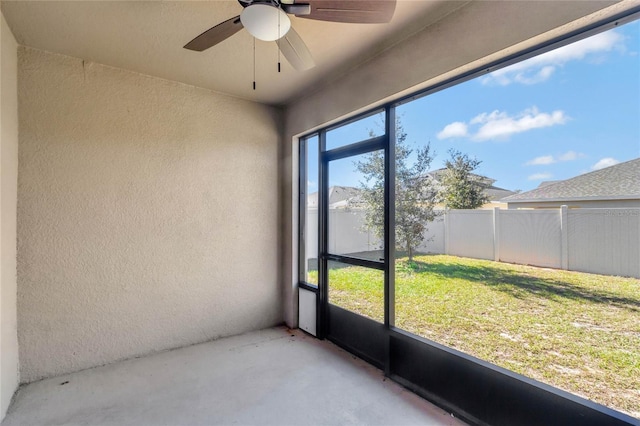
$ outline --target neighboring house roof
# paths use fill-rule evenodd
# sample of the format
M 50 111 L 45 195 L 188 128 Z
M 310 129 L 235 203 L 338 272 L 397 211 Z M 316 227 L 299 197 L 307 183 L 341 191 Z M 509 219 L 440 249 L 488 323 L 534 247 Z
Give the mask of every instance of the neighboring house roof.
M 506 197 L 517 194 L 517 192 L 504 189 L 492 186 L 484 190 L 487 195 L 490 201 L 499 201 Z
M 504 198 L 518 193 L 512 191 L 502 188 L 492 185 L 497 181 L 488 177 L 471 173 L 472 177 L 473 176 L 485 186 L 485 194 L 489 197 L 489 201 L 498 201 Z M 441 178 L 443 173 L 448 169 L 445 168 L 442 168 L 429 172 L 429 175 L 433 177 L 438 183 Z
M 360 189 L 354 187 L 342 186 L 331 186 L 329 189 L 329 208 L 345 208 L 354 203 L 359 201 Z M 490 201 L 497 201 L 516 193 L 516 192 L 493 186 L 495 180 L 480 175 L 476 175 L 485 186 L 485 192 L 488 196 Z M 318 208 L 318 191 L 308 195 L 307 204 L 308 208 Z M 433 179 L 438 186 L 439 184 L 439 178 L 445 169 L 439 169 L 428 173 L 428 177 Z
M 554 180 L 550 181 L 543 181 L 539 184 L 539 188 L 547 186 L 561 181 L 559 180 Z
M 640 158 L 638 158 L 612 166 L 564 180 L 538 187 L 533 190 L 510 196 L 500 200 L 508 203 L 573 200 L 607 200 L 636 199 L 640 198 Z
M 497 180 L 489 178 L 485 176 L 484 176 L 471 173 L 469 174 L 473 176 L 477 179 L 484 184 L 488 186 L 492 186 L 493 184 Z M 448 169 L 444 168 L 440 168 L 429 172 L 429 173 L 432 177 L 438 181 L 440 181 L 442 176 L 446 171 Z
M 331 208 L 346 207 L 348 203 L 359 195 L 360 191 L 358 188 L 343 186 L 331 186 L 329 189 L 329 207 Z M 309 194 L 307 201 L 307 206 L 310 208 L 318 208 L 318 191 L 313 193 Z

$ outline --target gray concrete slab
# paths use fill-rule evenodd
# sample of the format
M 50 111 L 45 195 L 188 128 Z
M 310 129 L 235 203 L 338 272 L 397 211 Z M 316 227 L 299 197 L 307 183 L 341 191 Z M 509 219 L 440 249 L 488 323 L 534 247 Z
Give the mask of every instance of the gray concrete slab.
M 21 388 L 1 426 L 28 425 L 281 425 L 463 425 L 459 420 L 384 377 L 382 372 L 326 341 L 320 341 L 298 330 L 273 328 L 121 362 L 33 383 Z

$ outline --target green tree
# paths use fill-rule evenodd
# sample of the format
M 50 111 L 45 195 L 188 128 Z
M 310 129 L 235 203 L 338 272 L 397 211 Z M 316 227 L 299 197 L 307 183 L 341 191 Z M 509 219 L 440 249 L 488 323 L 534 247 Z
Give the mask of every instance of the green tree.
M 450 159 L 446 160 L 445 169 L 440 176 L 441 190 L 441 196 L 446 207 L 450 209 L 475 209 L 490 201 L 485 191 L 487 185 L 483 180 L 483 178 L 473 173 L 482 162 L 456 150 L 451 149 L 447 152 L 450 154 Z
M 429 144 L 415 150 L 415 161 L 410 162 L 410 157 L 414 151 L 407 146 L 407 134 L 399 119 L 396 123 L 395 175 L 395 204 L 396 248 L 406 252 L 411 262 L 416 249 L 424 240 L 428 222 L 433 221 L 439 214 L 434 208 L 438 202 L 438 192 L 431 177 L 428 173 L 433 159 L 433 154 Z M 355 163 L 356 170 L 362 174 L 364 178 L 360 183 L 361 199 L 365 212 L 365 222 L 364 226 L 372 231 L 376 237 L 382 239 L 384 232 L 384 154 L 380 151 L 376 151 L 365 156 L 364 160 Z

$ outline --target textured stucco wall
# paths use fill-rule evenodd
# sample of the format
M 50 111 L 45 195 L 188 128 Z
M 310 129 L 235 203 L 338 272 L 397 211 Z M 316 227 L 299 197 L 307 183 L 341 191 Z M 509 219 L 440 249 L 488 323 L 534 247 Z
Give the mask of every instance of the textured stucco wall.
M 430 23 L 422 30 L 359 66 L 340 78 L 317 86 L 316 91 L 287 105 L 285 112 L 285 127 L 280 167 L 284 179 L 282 183 L 283 274 L 285 309 L 284 317 L 287 325 L 296 326 L 298 312 L 296 247 L 297 243 L 297 135 L 419 90 L 485 65 L 596 21 L 636 6 L 638 1 L 630 1 L 617 4 L 613 1 L 580 1 L 549 2 L 530 1 L 506 2 L 472 1 L 454 12 Z
M 18 275 L 18 332 L 22 383 L 144 354 L 274 325 L 282 321 L 281 287 L 278 282 L 278 146 L 281 128 L 280 110 L 189 86 L 21 46 L 18 51 L 19 88 Z
M 16 223 L 18 152 L 18 109 L 17 86 L 17 45 L 3 15 L 0 19 L 0 160 L 0 420 L 3 418 L 19 382 L 18 369 L 18 350 L 16 300 Z

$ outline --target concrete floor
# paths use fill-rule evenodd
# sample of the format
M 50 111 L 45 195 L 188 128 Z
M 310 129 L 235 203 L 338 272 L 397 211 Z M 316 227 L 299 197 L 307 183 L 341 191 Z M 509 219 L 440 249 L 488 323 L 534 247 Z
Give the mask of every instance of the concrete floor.
M 387 425 L 463 425 L 459 420 L 384 377 L 382 372 L 326 341 L 320 341 L 298 330 L 292 331 L 285 328 L 273 328 L 95 368 L 30 384 L 20 389 L 2 425 L 201 425 L 221 424 L 328 425 L 382 424 Z

